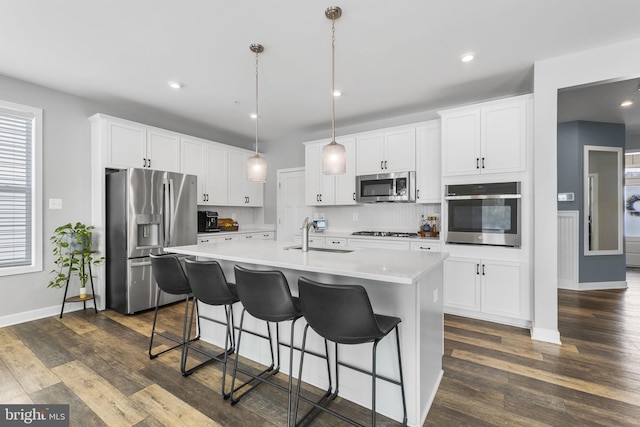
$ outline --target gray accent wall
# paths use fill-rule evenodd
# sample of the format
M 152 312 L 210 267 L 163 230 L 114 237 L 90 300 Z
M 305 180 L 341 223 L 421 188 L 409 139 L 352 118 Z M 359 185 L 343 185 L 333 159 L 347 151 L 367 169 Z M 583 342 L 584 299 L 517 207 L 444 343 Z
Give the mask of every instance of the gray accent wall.
M 584 165 L 584 145 L 615 147 L 625 148 L 625 126 L 621 124 L 580 121 L 558 123 L 557 148 L 557 176 L 559 193 L 571 192 L 575 193 L 575 200 L 571 202 L 558 202 L 558 210 L 566 210 L 579 211 L 579 283 L 598 282 L 617 282 L 626 280 L 625 255 L 584 256 L 584 187 L 583 183 Z

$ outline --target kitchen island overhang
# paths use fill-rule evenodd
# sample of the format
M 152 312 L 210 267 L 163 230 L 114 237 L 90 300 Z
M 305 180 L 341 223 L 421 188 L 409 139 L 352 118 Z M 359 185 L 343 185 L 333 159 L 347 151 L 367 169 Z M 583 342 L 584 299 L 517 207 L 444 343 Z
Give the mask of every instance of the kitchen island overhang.
M 267 270 L 276 269 L 284 272 L 293 294 L 297 295 L 297 281 L 301 275 L 324 283 L 345 284 L 360 284 L 367 290 L 375 313 L 401 317 L 400 333 L 409 425 L 422 425 L 434 398 L 442 376 L 442 359 L 444 347 L 443 320 L 443 261 L 448 257 L 446 253 L 418 251 L 356 248 L 349 252 L 313 251 L 305 252 L 291 248 L 295 243 L 263 240 L 220 243 L 211 243 L 166 248 L 169 252 L 217 260 L 221 265 L 229 281 L 234 282 L 234 268 L 236 264 L 247 268 Z M 370 409 L 371 379 L 367 376 L 348 369 L 340 368 L 340 396 Z M 397 386 L 378 380 L 377 412 L 397 420 L 402 420 L 401 397 Z M 389 337 L 380 342 L 378 349 L 378 372 L 393 379 L 398 377 L 395 344 Z M 340 360 L 370 370 L 371 358 L 371 345 L 340 346 Z M 304 381 L 322 388 L 327 387 L 326 366 L 321 359 L 305 358 Z M 243 338 L 242 355 L 261 363 L 267 363 L 269 353 L 265 342 L 257 338 L 245 343 Z M 203 321 L 201 335 L 203 340 L 218 345 L 223 344 L 224 330 Z M 322 341 L 317 335 L 310 333 L 312 350 L 320 351 L 323 347 Z M 201 305 L 202 314 L 217 317 L 222 315 L 214 308 Z M 296 348 L 300 345 L 304 322 L 298 322 L 296 333 Z M 263 324 L 244 321 L 247 329 L 257 331 L 264 328 Z M 282 371 L 288 372 L 288 357 L 285 350 L 282 357 Z M 288 325 L 281 330 L 281 338 L 289 337 Z M 294 354 L 294 373 L 296 374 L 299 357 Z M 236 306 L 238 314 L 242 307 Z

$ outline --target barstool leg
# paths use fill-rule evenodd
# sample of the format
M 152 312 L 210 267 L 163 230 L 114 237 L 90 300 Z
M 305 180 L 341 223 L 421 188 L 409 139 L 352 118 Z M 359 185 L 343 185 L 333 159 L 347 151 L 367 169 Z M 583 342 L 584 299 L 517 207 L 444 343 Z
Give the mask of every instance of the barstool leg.
M 160 298 L 160 294 L 161 290 L 157 289 L 157 295 L 156 306 L 154 312 L 154 317 L 152 326 L 152 330 L 149 347 L 148 353 L 150 359 L 153 359 L 159 355 L 160 354 L 152 354 L 153 340 L 154 340 L 155 330 L 157 319 L 159 304 Z
M 236 354 L 234 364 L 234 368 L 232 378 L 231 389 L 229 394 L 232 404 L 234 400 L 233 395 L 235 387 L 235 382 L 237 374 L 238 361 L 240 353 L 240 348 L 243 326 L 245 311 L 243 308 L 241 315 L 237 341 Z
M 288 395 L 287 416 L 287 426 L 291 426 L 292 398 L 292 379 L 293 365 L 294 343 L 294 330 L 297 319 L 294 319 L 291 324 L 290 341 L 289 369 Z M 279 347 L 279 339 L 278 341 L 278 349 Z
M 304 359 L 306 343 L 307 335 L 309 324 L 306 324 L 304 328 L 302 343 L 300 354 L 299 370 L 298 381 L 296 392 L 296 397 L 294 405 L 294 423 L 297 423 L 297 419 L 299 406 L 300 395 L 302 380 L 302 376 Z
M 379 340 L 375 340 L 373 345 L 372 356 L 372 426 L 376 426 L 376 367 L 377 363 L 376 359 L 377 347 Z
M 395 328 L 396 332 L 396 340 L 397 346 L 398 360 L 400 375 L 400 383 L 402 398 L 404 415 L 403 422 L 403 426 L 406 426 L 408 421 L 407 416 L 406 400 L 404 386 L 403 375 L 402 362 L 400 345 L 399 330 L 397 324 Z

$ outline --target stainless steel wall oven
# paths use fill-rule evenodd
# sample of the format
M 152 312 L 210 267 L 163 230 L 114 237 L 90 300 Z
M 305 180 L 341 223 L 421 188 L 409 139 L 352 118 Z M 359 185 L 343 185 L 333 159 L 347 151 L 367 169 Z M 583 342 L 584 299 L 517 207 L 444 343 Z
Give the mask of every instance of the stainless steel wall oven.
M 521 243 L 521 182 L 502 182 L 498 183 L 452 185 L 446 186 L 447 218 L 447 228 L 446 243 L 475 244 L 519 247 Z

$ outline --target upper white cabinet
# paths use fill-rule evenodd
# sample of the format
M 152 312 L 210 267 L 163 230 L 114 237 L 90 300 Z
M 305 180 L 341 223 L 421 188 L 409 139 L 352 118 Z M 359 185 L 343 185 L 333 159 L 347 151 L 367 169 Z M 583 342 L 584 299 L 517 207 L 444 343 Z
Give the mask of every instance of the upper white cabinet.
M 526 166 L 525 159 L 528 130 L 527 120 L 530 114 L 530 95 L 516 97 L 448 110 L 440 111 L 442 128 L 442 176 L 448 176 L 516 172 L 524 171 Z
M 348 205 L 356 203 L 355 198 L 356 142 L 355 137 L 339 137 L 335 140 L 345 146 L 346 163 L 346 173 L 341 175 L 325 175 L 322 171 L 322 147 L 328 143 L 325 139 L 320 142 L 311 142 L 305 144 L 305 203 L 308 205 Z
M 239 206 L 256 207 L 263 206 L 263 183 L 252 182 L 247 179 L 246 166 L 247 159 L 255 154 L 246 150 L 228 149 L 228 193 L 227 204 L 231 206 Z
M 101 120 L 107 143 L 104 147 L 105 151 L 105 167 L 114 168 L 126 168 L 130 167 L 145 168 L 178 172 L 180 168 L 180 139 L 178 135 L 170 132 L 148 127 L 124 120 L 110 117 Z
M 198 205 L 218 206 L 227 204 L 228 157 L 227 150 L 225 146 L 213 144 L 194 138 L 182 138 L 182 172 L 188 174 L 192 174 L 197 176 L 198 197 Z
M 435 120 L 416 127 L 416 203 L 441 203 L 441 129 L 439 120 Z
M 386 131 L 377 133 L 369 133 L 356 136 L 356 153 L 357 175 L 364 175 L 397 172 L 416 171 L 415 155 L 416 151 L 416 135 L 414 127 L 406 127 L 408 128 L 390 129 Z

